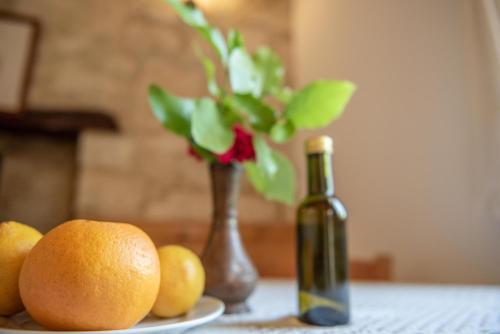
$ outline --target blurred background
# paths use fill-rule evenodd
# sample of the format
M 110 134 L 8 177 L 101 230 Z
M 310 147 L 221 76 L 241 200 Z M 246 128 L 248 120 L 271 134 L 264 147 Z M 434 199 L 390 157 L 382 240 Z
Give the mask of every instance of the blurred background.
M 384 253 L 392 258 L 395 281 L 500 284 L 500 47 L 499 4 L 493 0 L 197 0 L 197 5 L 205 12 L 212 23 L 226 29 L 234 26 L 242 31 L 250 51 L 261 44 L 273 47 L 288 65 L 287 81 L 296 88 L 312 80 L 326 78 L 352 80 L 359 88 L 341 120 L 320 132 L 334 137 L 336 192 L 349 209 L 349 252 L 355 258 L 370 258 Z M 186 143 L 163 129 L 149 110 L 146 87 L 153 81 L 181 96 L 201 96 L 206 94 L 205 76 L 192 48 L 199 41 L 162 0 L 61 1 L 57 0 L 0 0 L 0 177 L 0 220 L 18 220 L 46 231 L 71 217 L 130 222 L 151 227 L 172 224 L 209 224 L 211 208 L 207 167 L 188 156 Z M 265 201 L 244 182 L 239 209 L 242 225 L 293 225 L 295 208 Z M 299 199 L 304 195 L 305 179 L 303 140 L 315 133 L 304 133 L 284 147 L 298 170 Z

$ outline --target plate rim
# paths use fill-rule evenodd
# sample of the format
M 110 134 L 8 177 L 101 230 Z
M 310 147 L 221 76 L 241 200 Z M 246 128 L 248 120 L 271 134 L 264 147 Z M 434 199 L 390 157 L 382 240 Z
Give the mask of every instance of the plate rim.
M 203 296 L 198 303 L 203 300 L 211 301 L 217 305 L 217 309 L 212 312 L 202 317 L 168 324 L 158 325 L 154 325 L 150 327 L 143 327 L 137 328 L 133 327 L 126 329 L 91 331 L 61 331 L 39 330 L 7 328 L 0 327 L 0 333 L 16 333 L 23 334 L 21 333 L 34 334 L 50 334 L 52 333 L 57 334 L 61 333 L 82 334 L 105 334 L 122 333 L 126 332 L 128 334 L 147 333 L 162 330 L 173 330 L 186 327 L 186 330 L 208 323 L 216 319 L 222 315 L 225 309 L 225 305 L 220 299 L 210 296 Z M 164 326 L 168 326 L 168 328 L 163 328 Z

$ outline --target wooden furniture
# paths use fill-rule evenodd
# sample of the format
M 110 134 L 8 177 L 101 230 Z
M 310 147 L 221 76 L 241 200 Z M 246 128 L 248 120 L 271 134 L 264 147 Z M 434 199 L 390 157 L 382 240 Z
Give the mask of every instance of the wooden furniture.
M 41 33 L 41 25 L 36 18 L 10 13 L 0 9 L 0 158 L 3 162 L 3 167 L 0 171 L 0 220 L 16 220 L 36 226 L 44 232 L 55 226 L 59 222 L 66 220 L 74 216 L 73 207 L 76 186 L 78 142 L 81 132 L 87 129 L 111 131 L 118 131 L 118 126 L 111 116 L 103 110 L 62 106 L 55 108 L 34 108 L 27 103 L 31 85 L 31 79 L 36 61 L 36 54 Z
M 33 17 L 11 13 L 0 9 L 0 37 L 2 37 L 0 44 L 6 46 L 0 52 L 0 86 L 0 111 L 7 113 L 17 113 L 24 112 L 31 83 L 34 65 L 36 60 L 38 43 L 40 39 L 41 25 L 39 21 Z
M 118 127 L 114 119 L 105 112 L 100 110 L 70 109 L 28 109 L 19 114 L 0 113 L 0 130 L 12 133 L 40 133 L 52 135 L 64 135 L 77 136 L 81 131 L 89 128 L 113 131 L 118 131 Z
M 76 182 L 78 167 L 78 143 L 81 132 L 88 129 L 106 131 L 118 131 L 118 127 L 115 121 L 108 114 L 101 110 L 91 110 L 62 108 L 52 109 L 32 109 L 16 114 L 0 113 L 0 157 L 3 161 L 3 167 L 0 173 L 0 220 L 16 220 L 36 226 L 43 232 L 50 230 L 58 223 L 74 217 L 74 209 Z
M 262 277 L 295 277 L 295 224 L 241 224 L 240 228 L 244 245 Z M 205 244 L 209 228 L 209 224 L 197 224 L 193 223 L 177 224 L 138 224 L 145 232 L 149 234 L 157 245 L 176 244 L 184 245 L 200 254 Z M 370 260 L 354 259 L 350 261 L 350 270 L 351 278 L 357 280 L 368 280 L 387 281 L 392 279 L 392 262 L 390 257 L 382 255 Z

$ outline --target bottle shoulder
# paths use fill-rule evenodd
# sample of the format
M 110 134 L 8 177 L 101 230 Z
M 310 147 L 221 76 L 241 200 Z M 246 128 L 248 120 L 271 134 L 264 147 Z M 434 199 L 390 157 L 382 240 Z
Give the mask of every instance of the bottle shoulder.
M 344 220 L 346 220 L 348 215 L 347 210 L 345 206 L 341 200 L 336 196 L 316 195 L 311 196 L 307 196 L 300 204 L 298 208 L 298 214 L 309 211 L 332 211 L 335 215 Z
M 303 199 L 299 205 L 299 207 L 315 206 L 319 205 L 320 206 L 324 205 L 327 206 L 332 206 L 345 208 L 344 204 L 343 203 L 340 198 L 339 198 L 335 195 L 308 195 Z

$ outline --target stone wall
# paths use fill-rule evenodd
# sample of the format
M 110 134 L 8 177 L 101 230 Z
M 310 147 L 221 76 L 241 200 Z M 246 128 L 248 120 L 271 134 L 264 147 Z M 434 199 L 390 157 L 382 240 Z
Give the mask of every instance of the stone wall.
M 80 138 L 78 153 L 78 170 L 75 205 L 76 217 L 143 222 L 187 221 L 208 222 L 210 211 L 208 175 L 206 166 L 186 156 L 186 142 L 163 130 L 151 114 L 147 101 L 147 86 L 153 81 L 179 95 L 198 96 L 206 94 L 204 74 L 193 52 L 193 45 L 199 41 L 194 32 L 184 26 L 169 7 L 161 0 L 97 0 L 75 1 L 47 0 L 18 0 L 0 2 L 0 8 L 40 18 L 43 28 L 42 38 L 34 75 L 34 82 L 29 97 L 29 105 L 52 107 L 99 107 L 110 111 L 119 123 L 122 131 L 118 134 L 85 131 Z M 201 5 L 207 4 L 208 16 L 211 21 L 225 28 L 235 26 L 243 32 L 250 48 L 263 44 L 272 46 L 289 63 L 290 34 L 289 29 L 289 0 L 218 1 L 218 7 L 210 7 L 210 2 L 200 0 Z M 255 223 L 291 220 L 290 209 L 262 200 L 245 182 L 240 207 L 242 220 Z
M 45 232 L 51 229 L 61 222 L 73 216 L 73 205 L 75 190 L 75 156 L 76 138 L 69 136 L 48 136 L 41 134 L 0 133 L 0 154 L 2 159 L 0 169 L 1 173 L 0 188 L 0 221 L 13 220 L 36 226 L 40 231 Z

